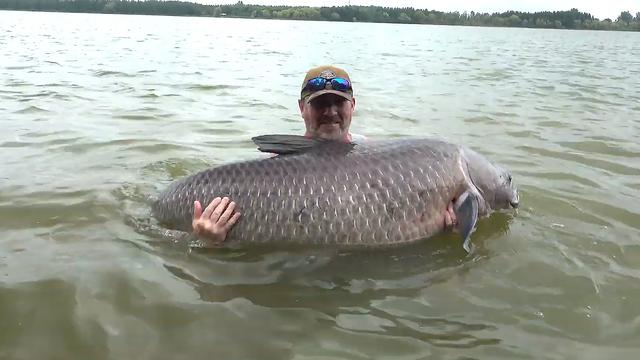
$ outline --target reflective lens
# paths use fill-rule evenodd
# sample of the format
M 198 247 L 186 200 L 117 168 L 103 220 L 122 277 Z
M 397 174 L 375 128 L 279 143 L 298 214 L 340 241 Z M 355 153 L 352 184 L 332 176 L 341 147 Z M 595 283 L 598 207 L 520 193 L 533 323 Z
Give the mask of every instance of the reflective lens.
M 309 80 L 307 84 L 307 88 L 310 90 L 315 91 L 320 90 L 325 88 L 326 84 L 326 78 L 317 77 Z
M 336 90 L 342 91 L 346 91 L 350 89 L 351 86 L 348 80 L 341 78 L 335 78 L 331 79 L 332 88 Z
M 349 81 L 343 78 L 338 78 L 326 79 L 321 77 L 317 77 L 309 80 L 307 84 L 307 88 L 312 91 L 316 91 L 325 89 L 327 81 L 330 81 L 332 90 L 344 91 L 345 92 L 349 90 L 351 86 Z

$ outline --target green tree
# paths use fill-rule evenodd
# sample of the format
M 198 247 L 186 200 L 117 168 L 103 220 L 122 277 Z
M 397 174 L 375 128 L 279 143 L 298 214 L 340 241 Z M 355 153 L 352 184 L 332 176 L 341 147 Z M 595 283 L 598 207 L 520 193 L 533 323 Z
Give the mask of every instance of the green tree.
M 508 25 L 513 27 L 520 26 L 522 22 L 522 21 L 519 16 L 514 14 L 515 15 L 511 15 L 507 20 L 508 20 Z
M 411 19 L 406 13 L 402 12 L 398 17 L 398 21 L 399 21 L 403 23 L 410 23 L 412 21 Z
M 113 12 L 115 9 L 117 5 L 115 1 L 107 1 L 109 2 L 105 3 L 104 8 L 103 8 L 105 12 Z
M 427 15 L 424 13 L 427 11 L 424 11 L 416 10 L 414 14 L 414 21 L 417 23 L 422 24 L 426 23 L 427 19 Z
M 633 22 L 633 17 L 629 11 L 623 11 L 619 16 L 616 21 L 623 22 L 628 25 L 632 20 Z

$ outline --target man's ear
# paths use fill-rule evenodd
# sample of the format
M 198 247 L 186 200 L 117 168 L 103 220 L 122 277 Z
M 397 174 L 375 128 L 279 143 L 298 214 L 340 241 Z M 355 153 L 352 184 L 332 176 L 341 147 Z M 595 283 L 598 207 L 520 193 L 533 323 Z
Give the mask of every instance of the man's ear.
M 352 105 L 352 111 L 356 110 L 355 109 L 356 103 L 356 99 L 354 98 L 353 97 L 351 101 Z
M 305 101 L 303 99 L 299 99 L 298 102 L 298 103 L 299 106 L 301 117 L 304 111 Z

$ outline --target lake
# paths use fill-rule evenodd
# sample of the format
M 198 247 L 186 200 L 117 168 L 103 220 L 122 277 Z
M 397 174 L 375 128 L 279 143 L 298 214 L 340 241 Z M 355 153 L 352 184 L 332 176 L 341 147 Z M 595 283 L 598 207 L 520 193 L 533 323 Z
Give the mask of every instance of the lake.
M 234 19 L 12 12 L 0 11 L 0 153 L 0 358 L 170 359 L 420 359 L 632 359 L 640 355 L 640 206 L 638 199 L 640 185 L 640 33 Z M 477 250 L 467 257 L 455 235 L 446 234 L 410 246 L 385 250 L 284 249 L 200 250 L 141 230 L 151 222 L 148 200 L 172 181 L 208 167 L 260 156 L 249 138 L 265 133 L 302 133 L 304 128 L 296 103 L 306 69 L 328 62 L 349 70 L 357 102 L 352 130 L 373 139 L 425 135 L 466 144 L 509 168 L 521 192 L 521 208 L 513 215 L 499 213 L 481 221 L 472 238 Z

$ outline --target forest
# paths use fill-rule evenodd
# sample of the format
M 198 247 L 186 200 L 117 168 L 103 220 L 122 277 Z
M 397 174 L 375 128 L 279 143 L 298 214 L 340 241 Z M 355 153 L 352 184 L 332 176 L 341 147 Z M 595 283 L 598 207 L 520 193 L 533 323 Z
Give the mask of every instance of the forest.
M 235 4 L 225 5 L 208 5 L 191 2 L 178 1 L 138 0 L 0 0 L 0 10 L 52 11 L 67 12 L 129 14 L 185 16 L 221 17 L 328 21 L 424 24 L 470 26 L 541 28 L 603 30 L 621 30 L 640 31 L 640 11 L 634 15 L 627 11 L 622 11 L 616 19 L 598 19 L 590 14 L 574 8 L 566 11 L 553 11 L 527 12 L 509 11 L 500 13 L 462 12 L 444 12 L 435 10 L 370 6 L 308 7 L 251 5 L 240 1 Z

